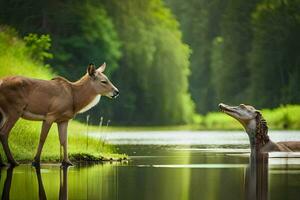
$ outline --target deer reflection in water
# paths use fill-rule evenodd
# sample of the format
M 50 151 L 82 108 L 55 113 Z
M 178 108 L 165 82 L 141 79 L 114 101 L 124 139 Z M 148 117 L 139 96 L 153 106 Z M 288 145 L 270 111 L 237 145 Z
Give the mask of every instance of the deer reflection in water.
M 69 166 L 65 166 L 60 168 L 60 181 L 59 198 L 57 199 L 63 200 L 67 200 L 68 198 L 68 170 Z M 2 200 L 6 200 L 10 199 L 10 191 L 13 174 L 14 167 L 10 167 L 7 169 L 7 173 L 3 189 L 2 194 Z M 47 198 L 42 179 L 40 167 L 35 167 L 36 174 L 38 183 L 38 192 L 39 192 L 38 196 L 40 200 L 46 200 Z
M 68 198 L 68 170 L 69 166 L 62 166 L 60 170 L 60 181 L 59 198 L 57 199 L 62 200 L 67 200 Z M 39 198 L 41 200 L 45 200 L 47 199 L 43 184 L 42 178 L 41 176 L 40 167 L 35 167 L 38 182 Z
M 3 192 L 2 190 L 2 195 L 1 199 L 4 200 L 8 200 L 9 198 L 11 185 L 13 173 L 14 166 L 10 167 L 7 169 L 7 173 L 6 178 L 4 183 Z

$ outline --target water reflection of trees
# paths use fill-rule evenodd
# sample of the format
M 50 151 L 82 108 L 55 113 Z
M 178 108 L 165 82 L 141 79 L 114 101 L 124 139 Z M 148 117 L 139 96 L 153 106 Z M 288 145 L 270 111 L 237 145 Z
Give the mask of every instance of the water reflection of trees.
M 51 188 L 47 182 L 47 176 L 42 177 L 40 168 L 35 168 L 35 172 L 38 185 L 38 198 L 42 200 L 49 198 L 65 199 L 72 198 L 93 199 L 101 196 L 102 198 L 117 199 L 119 194 L 126 198 L 139 196 L 145 199 L 149 199 L 155 196 L 159 199 L 162 197 L 174 197 L 179 196 L 188 199 L 196 199 L 196 195 L 204 195 L 189 189 L 195 187 L 199 187 L 203 181 L 206 184 L 224 183 L 222 178 L 227 177 L 229 171 L 211 170 L 210 171 L 204 170 L 200 173 L 192 173 L 194 169 L 181 170 L 183 169 L 162 170 L 158 170 L 154 168 L 149 168 L 143 173 L 138 173 L 139 168 L 133 168 L 125 173 L 119 173 L 118 167 L 97 165 L 95 166 L 83 166 L 72 169 L 75 171 L 80 170 L 80 173 L 71 173 L 68 178 L 68 168 L 60 168 L 59 179 L 51 174 Z M 268 154 L 263 154 L 256 152 L 252 152 L 250 157 L 249 164 L 246 170 L 245 179 L 245 199 L 258 200 L 264 200 L 268 198 Z M 9 199 L 12 182 L 13 172 L 14 168 L 7 168 L 2 194 L 2 199 Z M 72 188 L 68 194 L 68 182 Z M 216 197 L 225 192 L 220 190 Z M 168 192 L 170 188 L 174 189 L 172 193 Z M 32 197 L 36 195 L 31 193 L 28 197 Z M 210 187 L 216 187 L 210 184 L 205 190 Z M 210 182 L 206 178 L 214 179 Z M 24 197 L 28 196 L 25 190 Z M 141 181 L 145 184 L 138 185 Z M 141 191 L 136 191 L 137 186 Z M 46 194 L 45 187 L 49 193 Z M 153 191 L 158 192 L 156 196 Z M 206 163 L 203 159 L 200 161 Z M 162 195 L 160 192 L 166 192 Z M 19 193 L 12 196 L 20 195 Z M 190 160 L 185 161 L 190 163 Z M 43 178 L 45 179 L 43 184 Z M 215 188 L 213 191 L 216 192 Z

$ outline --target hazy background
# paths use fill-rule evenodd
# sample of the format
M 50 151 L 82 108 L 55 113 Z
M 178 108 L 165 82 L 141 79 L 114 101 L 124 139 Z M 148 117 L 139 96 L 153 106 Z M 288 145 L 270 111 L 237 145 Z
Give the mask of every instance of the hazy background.
M 116 100 L 102 99 L 100 105 L 79 117 L 83 120 L 87 114 L 94 123 L 99 123 L 101 115 L 118 125 L 164 125 L 192 123 L 198 114 L 205 114 L 211 111 L 216 111 L 219 101 L 231 104 L 248 103 L 260 108 L 273 108 L 285 104 L 300 104 L 300 0 L 267 0 L 263 1 L 221 0 L 98 0 L 77 1 L 73 0 L 46 0 L 42 1 L 30 0 L 0 0 L 0 26 L 9 26 L 24 40 L 31 53 L 31 57 L 37 62 L 49 64 L 40 67 L 50 68 L 55 74 L 64 76 L 73 81 L 81 77 L 86 71 L 87 65 L 92 62 L 99 66 L 105 61 L 108 67 L 106 72 L 112 81 L 120 90 L 120 96 Z M 34 32 L 38 35 L 28 35 Z M 0 66 L 2 71 L 4 66 Z

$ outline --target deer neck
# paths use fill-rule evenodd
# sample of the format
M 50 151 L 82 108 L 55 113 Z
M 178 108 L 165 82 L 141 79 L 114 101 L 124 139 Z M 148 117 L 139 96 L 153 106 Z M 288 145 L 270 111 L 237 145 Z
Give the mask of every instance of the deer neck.
M 86 111 L 87 110 L 92 107 L 92 106 L 88 106 L 92 103 L 94 104 L 93 106 L 96 105 L 100 99 L 100 95 L 97 94 L 95 90 L 92 86 L 90 82 L 91 81 L 88 75 L 85 75 L 79 80 L 73 84 L 73 108 L 75 113 L 82 112 Z M 99 100 L 97 102 L 93 103 L 94 101 L 98 96 L 99 98 Z

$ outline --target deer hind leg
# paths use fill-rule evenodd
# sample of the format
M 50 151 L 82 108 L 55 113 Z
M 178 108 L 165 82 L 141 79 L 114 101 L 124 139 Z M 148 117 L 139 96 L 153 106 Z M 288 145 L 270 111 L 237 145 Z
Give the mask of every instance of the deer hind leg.
M 69 166 L 63 166 L 60 170 L 60 184 L 59 195 L 59 199 L 68 199 L 68 170 Z
M 8 161 L 12 166 L 18 165 L 18 164 L 14 158 L 10 150 L 8 142 L 8 137 L 11 130 L 15 124 L 18 120 L 20 116 L 21 115 L 9 115 L 6 120 L 3 124 L 3 125 L 0 131 L 0 139 L 5 153 Z
M 63 158 L 62 165 L 65 166 L 73 165 L 69 159 L 68 160 L 68 155 L 67 144 L 68 146 L 67 133 L 68 121 L 64 122 L 58 123 L 58 129 L 59 135 L 60 145 L 63 146 L 64 154 Z
M 39 143 L 36 155 L 35 154 L 34 161 L 32 163 L 33 166 L 39 166 L 40 162 L 40 158 L 43 146 L 47 137 L 47 136 L 52 124 L 52 122 L 43 121 L 42 126 L 40 137 Z

